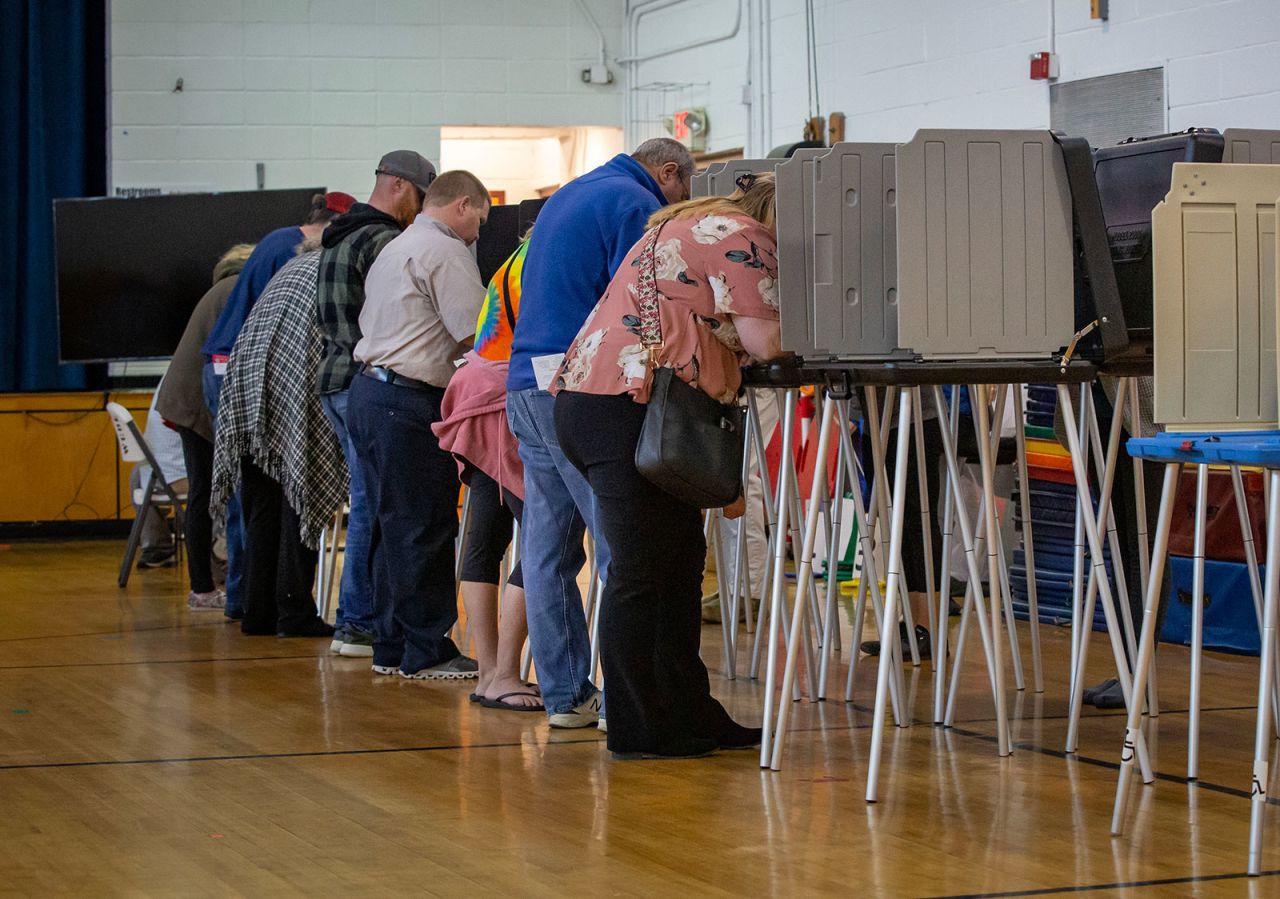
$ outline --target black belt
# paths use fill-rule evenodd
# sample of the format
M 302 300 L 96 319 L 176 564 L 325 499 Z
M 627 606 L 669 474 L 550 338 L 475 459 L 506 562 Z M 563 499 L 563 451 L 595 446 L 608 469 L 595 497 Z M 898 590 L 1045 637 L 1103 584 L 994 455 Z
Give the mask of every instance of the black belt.
M 365 365 L 360 374 L 390 384 L 417 390 L 438 393 L 443 393 L 443 389 L 427 382 L 405 376 L 386 368 L 377 366 Z

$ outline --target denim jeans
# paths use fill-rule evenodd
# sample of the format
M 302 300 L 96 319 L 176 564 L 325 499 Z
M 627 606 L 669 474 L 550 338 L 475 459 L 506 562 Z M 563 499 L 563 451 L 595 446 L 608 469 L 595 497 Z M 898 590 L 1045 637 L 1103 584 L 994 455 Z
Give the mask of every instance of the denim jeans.
M 595 537 L 596 558 L 602 575 L 608 570 L 609 550 L 596 525 L 595 500 L 583 475 L 565 458 L 557 439 L 554 422 L 554 398 L 546 391 L 528 389 L 508 393 L 507 405 L 510 427 L 519 444 L 519 454 L 524 467 L 525 496 L 521 532 L 521 551 L 530 644 L 544 705 L 549 714 L 568 712 L 594 694 L 588 630 L 577 578 L 585 563 L 584 523 Z
M 342 447 L 350 475 L 350 499 L 342 577 L 335 626 L 370 633 L 374 630 L 371 591 L 370 554 L 371 514 L 364 475 L 347 425 L 349 389 L 321 396 L 322 407 Z
M 226 507 L 226 547 L 227 559 L 226 582 L 226 603 L 224 614 L 228 617 L 238 617 L 243 614 L 245 607 L 243 554 L 244 550 L 244 527 L 239 495 L 237 491 L 231 498 Z M 202 373 L 203 394 L 216 426 L 218 402 L 223 376 L 214 372 L 213 363 L 206 361 Z
M 448 635 L 457 618 L 454 541 L 458 531 L 457 501 L 460 487 L 455 459 L 441 449 L 430 425 L 441 421 L 440 408 L 444 391 L 424 391 L 357 375 L 350 388 L 348 424 L 364 474 L 373 513 L 370 544 L 374 626 L 373 665 L 398 666 L 408 675 L 450 660 L 461 653 Z

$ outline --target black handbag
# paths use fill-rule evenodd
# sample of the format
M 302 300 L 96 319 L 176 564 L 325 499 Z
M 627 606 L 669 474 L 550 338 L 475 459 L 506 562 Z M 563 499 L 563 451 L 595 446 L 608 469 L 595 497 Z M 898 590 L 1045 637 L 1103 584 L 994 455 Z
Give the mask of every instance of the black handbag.
M 636 469 L 651 483 L 683 502 L 703 509 L 727 506 L 740 496 L 744 450 L 744 410 L 736 404 L 723 404 L 679 377 L 673 368 L 658 366 L 658 356 L 664 345 L 659 317 L 654 254 L 660 227 L 650 231 L 640 257 L 638 279 L 641 343 L 649 353 L 649 363 L 653 370 L 651 392 L 635 454 Z

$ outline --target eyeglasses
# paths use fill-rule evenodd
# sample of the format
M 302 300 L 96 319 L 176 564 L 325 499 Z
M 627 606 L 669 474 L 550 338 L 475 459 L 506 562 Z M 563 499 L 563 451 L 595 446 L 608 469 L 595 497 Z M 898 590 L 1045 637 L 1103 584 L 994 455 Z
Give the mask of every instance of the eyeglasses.
M 753 173 L 745 173 L 735 178 L 735 184 L 737 188 L 745 193 L 753 186 L 757 179 L 757 174 Z

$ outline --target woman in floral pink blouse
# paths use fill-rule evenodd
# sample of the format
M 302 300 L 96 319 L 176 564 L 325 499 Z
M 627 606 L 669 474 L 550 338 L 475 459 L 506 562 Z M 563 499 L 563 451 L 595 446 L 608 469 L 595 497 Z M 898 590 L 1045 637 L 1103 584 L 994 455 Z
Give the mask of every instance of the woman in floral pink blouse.
M 760 729 L 739 726 L 711 695 L 707 671 L 699 656 L 701 587 L 706 550 L 700 510 L 656 487 L 638 473 L 633 460 L 653 379 L 649 353 L 640 340 L 639 273 L 645 246 L 658 228 L 653 254 L 663 344 L 653 363 L 674 369 L 681 378 L 722 402 L 735 402 L 741 386 L 741 367 L 752 359 L 769 360 L 779 355 L 773 175 L 744 175 L 732 196 L 695 199 L 664 208 L 651 217 L 647 234 L 633 247 L 567 353 L 553 384 L 557 434 L 567 458 L 584 473 L 596 497 L 600 524 L 613 554 L 604 586 L 600 624 L 602 662 L 607 693 L 608 747 L 620 758 L 701 756 L 719 749 L 748 748 L 760 742 Z

